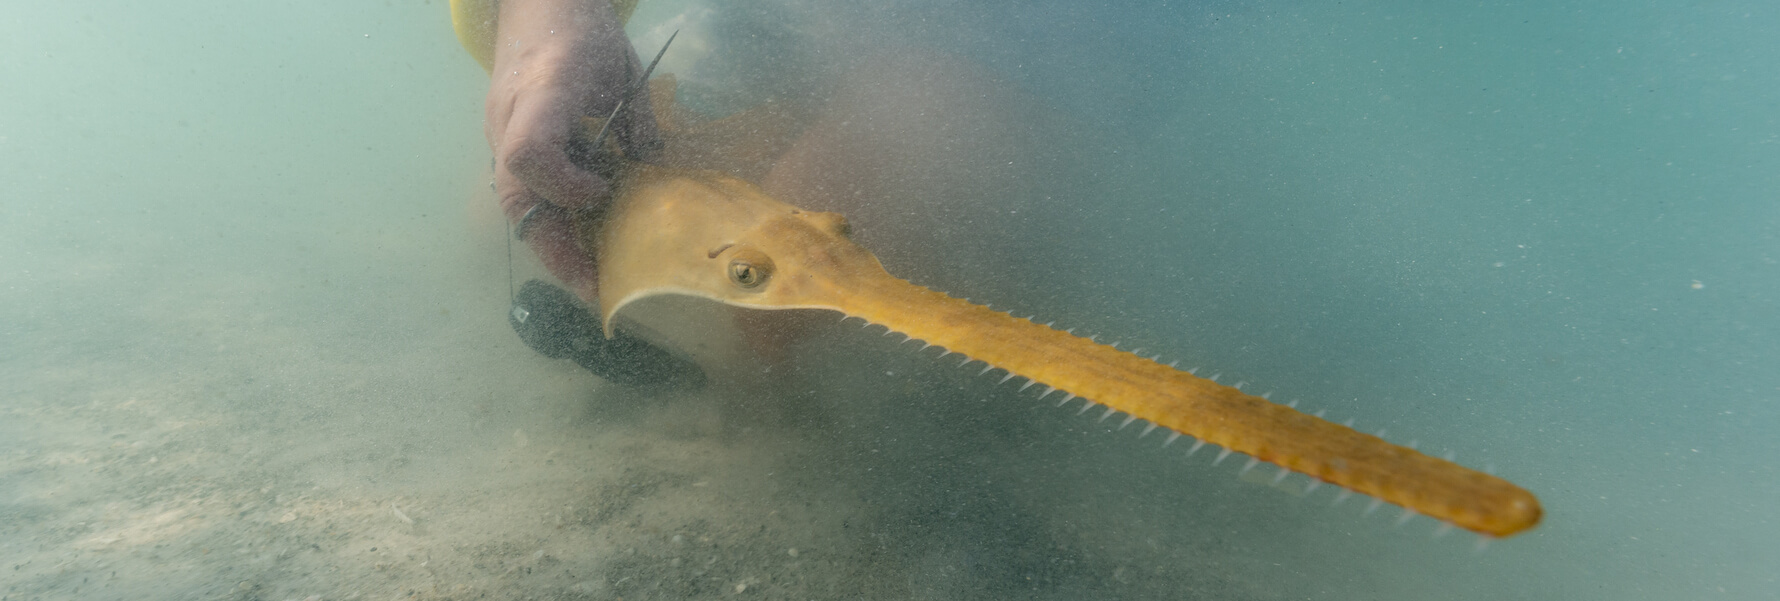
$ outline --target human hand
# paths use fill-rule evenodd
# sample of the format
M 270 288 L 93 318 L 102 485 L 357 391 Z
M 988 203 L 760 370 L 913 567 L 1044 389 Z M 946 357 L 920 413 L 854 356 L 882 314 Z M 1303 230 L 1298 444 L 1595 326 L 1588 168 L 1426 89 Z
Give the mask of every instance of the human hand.
M 593 208 L 609 201 L 608 181 L 574 163 L 568 150 L 582 132 L 582 117 L 608 115 L 641 71 L 639 62 L 612 8 L 606 0 L 507 0 L 501 3 L 490 89 L 486 103 L 486 135 L 495 157 L 495 189 L 505 215 L 524 228 L 518 232 L 537 254 L 548 270 L 584 300 L 593 301 L 597 291 L 597 272 L 591 255 L 576 242 L 571 212 Z M 660 147 L 660 141 L 645 89 L 640 89 L 613 122 L 612 135 L 629 156 L 646 159 Z

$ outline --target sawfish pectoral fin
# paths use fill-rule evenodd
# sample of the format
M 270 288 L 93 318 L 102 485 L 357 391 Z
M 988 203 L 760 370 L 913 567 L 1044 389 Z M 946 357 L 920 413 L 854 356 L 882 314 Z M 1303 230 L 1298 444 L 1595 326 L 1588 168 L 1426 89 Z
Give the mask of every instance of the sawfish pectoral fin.
M 1509 536 L 1537 525 L 1543 511 L 1534 495 L 1503 479 L 1410 449 L 1114 348 L 923 288 L 886 274 L 861 279 L 848 296 L 834 300 L 835 309 L 1064 392 L 1123 413 L 1198 439 L 1487 535 Z

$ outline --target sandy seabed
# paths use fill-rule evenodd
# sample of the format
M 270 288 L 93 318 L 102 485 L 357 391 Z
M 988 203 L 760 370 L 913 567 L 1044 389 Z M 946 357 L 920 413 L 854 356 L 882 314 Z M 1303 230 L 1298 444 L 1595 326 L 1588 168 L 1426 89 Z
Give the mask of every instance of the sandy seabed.
M 1114 491 L 1142 478 L 1095 483 L 1106 456 L 1132 452 L 1097 424 L 981 380 L 851 325 L 820 331 L 798 353 L 789 386 L 735 386 L 719 378 L 701 391 L 637 391 L 606 384 L 567 362 L 546 359 L 523 348 L 502 319 L 506 297 L 483 272 L 389 282 L 381 276 L 221 273 L 221 277 L 145 286 L 126 303 L 94 300 L 135 280 L 124 263 L 99 261 L 55 275 L 63 303 L 12 303 L 20 337 L 6 353 L 0 417 L 0 599 L 696 599 L 1255 598 L 1267 591 L 1237 580 L 1215 559 L 1230 540 L 1217 534 L 1131 536 L 1168 496 L 1161 489 Z

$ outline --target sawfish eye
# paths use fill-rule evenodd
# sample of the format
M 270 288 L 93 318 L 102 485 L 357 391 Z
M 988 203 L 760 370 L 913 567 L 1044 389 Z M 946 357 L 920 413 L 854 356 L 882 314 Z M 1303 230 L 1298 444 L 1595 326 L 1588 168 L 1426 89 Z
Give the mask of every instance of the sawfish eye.
M 750 250 L 744 250 L 738 252 L 729 265 L 729 278 L 736 284 L 744 288 L 757 288 L 766 282 L 771 275 L 773 268 L 772 261 L 761 252 Z

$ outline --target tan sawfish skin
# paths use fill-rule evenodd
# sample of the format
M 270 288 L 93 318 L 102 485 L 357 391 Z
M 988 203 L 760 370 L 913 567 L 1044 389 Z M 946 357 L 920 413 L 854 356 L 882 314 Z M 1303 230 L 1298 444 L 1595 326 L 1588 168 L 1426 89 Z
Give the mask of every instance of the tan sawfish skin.
M 1055 389 L 1177 432 L 1490 536 L 1509 536 L 1537 525 L 1542 513 L 1535 496 L 1503 479 L 1417 452 L 1121 350 L 915 285 L 888 274 L 874 255 L 849 239 L 847 222 L 838 214 L 808 212 L 772 199 L 748 182 L 711 171 L 632 165 L 619 178 L 619 193 L 603 219 L 582 223 L 583 244 L 598 251 L 601 304 L 608 332 L 614 315 L 632 301 L 657 294 L 683 294 L 756 309 L 827 309 L 867 321 Z

